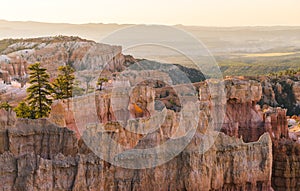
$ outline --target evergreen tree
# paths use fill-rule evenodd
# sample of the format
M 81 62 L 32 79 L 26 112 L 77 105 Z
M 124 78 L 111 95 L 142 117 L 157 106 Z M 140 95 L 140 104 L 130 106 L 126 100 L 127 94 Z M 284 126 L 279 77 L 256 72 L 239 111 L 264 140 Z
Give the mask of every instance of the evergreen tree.
M 103 89 L 103 84 L 104 82 L 108 82 L 108 79 L 106 78 L 99 77 L 97 83 L 98 87 L 99 85 L 98 89 L 101 90 Z
M 17 107 L 14 108 L 14 110 L 16 113 L 17 117 L 22 118 L 34 118 L 36 117 L 32 116 L 33 112 L 32 114 L 30 107 L 23 101 L 19 103 Z
M 64 99 L 72 97 L 72 91 L 74 87 L 74 80 L 75 78 L 74 74 L 74 70 L 71 66 L 67 65 L 68 66 L 60 66 L 58 69 L 59 73 L 57 77 L 52 84 L 53 88 L 54 98 L 57 99 Z
M 51 86 L 49 82 L 49 75 L 46 71 L 46 69 L 41 67 L 40 63 L 36 63 L 29 66 L 30 73 L 29 81 L 31 85 L 27 90 L 27 93 L 29 93 L 28 97 L 26 99 L 28 102 L 28 104 L 32 114 L 31 118 L 38 118 L 47 117 L 50 111 L 51 107 L 50 108 L 52 101 L 49 97 L 52 90 Z
M 12 107 L 7 101 L 3 103 L 0 103 L 0 109 L 6 109 L 4 110 L 9 111 Z

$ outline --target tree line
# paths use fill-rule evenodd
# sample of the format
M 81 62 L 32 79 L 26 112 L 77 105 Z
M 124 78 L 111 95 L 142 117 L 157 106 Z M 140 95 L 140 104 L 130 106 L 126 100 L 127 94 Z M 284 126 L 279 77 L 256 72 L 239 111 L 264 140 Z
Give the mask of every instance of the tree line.
M 51 110 L 51 105 L 53 100 L 63 99 L 67 99 L 73 96 L 73 91 L 77 92 L 80 96 L 83 90 L 74 84 L 75 77 L 74 73 L 75 71 L 70 65 L 62 66 L 58 67 L 58 74 L 56 78 L 50 84 L 50 76 L 45 67 L 44 69 L 38 61 L 37 63 L 33 64 L 28 67 L 29 71 L 29 80 L 30 86 L 26 89 L 27 97 L 22 101 L 13 109 L 16 113 L 17 117 L 22 118 L 38 119 L 39 118 L 48 117 Z M 103 90 L 103 84 L 109 80 L 103 77 L 99 77 L 97 81 L 98 90 Z M 12 108 L 8 102 L 3 102 L 5 103 L 0 103 L 0 109 L 10 110 Z M 86 88 L 86 94 L 89 88 L 89 84 L 87 81 Z M 90 78 L 89 83 L 92 79 L 92 76 L 87 76 Z
M 48 116 L 50 112 L 53 99 L 66 99 L 72 97 L 72 90 L 74 87 L 74 80 L 75 78 L 74 73 L 74 69 L 68 65 L 64 66 L 60 66 L 58 69 L 59 72 L 57 77 L 51 84 L 49 81 L 51 76 L 47 72 L 45 68 L 41 67 L 41 63 L 36 63 L 28 66 L 29 72 L 29 81 L 30 85 L 27 89 L 27 96 L 24 101 L 20 102 L 14 110 L 16 113 L 17 117 L 22 118 L 29 118 L 34 119 L 46 117 Z

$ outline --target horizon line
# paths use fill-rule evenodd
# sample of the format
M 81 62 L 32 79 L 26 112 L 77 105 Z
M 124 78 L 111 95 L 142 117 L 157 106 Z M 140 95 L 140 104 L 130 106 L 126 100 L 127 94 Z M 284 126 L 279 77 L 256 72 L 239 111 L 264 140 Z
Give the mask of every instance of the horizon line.
M 75 23 L 67 22 L 48 22 L 44 21 L 24 20 L 18 20 L 20 21 L 3 19 L 0 18 L 0 21 L 11 22 L 21 22 L 25 23 L 27 22 L 45 24 L 56 24 L 75 25 L 101 25 L 99 24 L 108 25 L 159 25 L 172 26 L 195 27 L 202 27 L 221 28 L 237 28 L 250 27 L 248 28 L 255 27 L 300 27 L 300 25 L 286 25 L 282 24 L 270 25 L 226 25 L 222 26 L 210 25 L 195 25 L 175 24 L 165 24 L 145 23 L 112 23 L 98 22 L 100 23 L 94 22 Z

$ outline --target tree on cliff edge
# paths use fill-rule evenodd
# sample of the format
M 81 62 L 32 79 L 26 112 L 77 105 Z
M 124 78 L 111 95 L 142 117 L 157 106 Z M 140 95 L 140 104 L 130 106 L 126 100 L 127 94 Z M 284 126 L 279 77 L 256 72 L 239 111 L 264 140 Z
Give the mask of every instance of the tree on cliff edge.
M 75 80 L 74 72 L 75 72 L 73 68 L 71 66 L 67 65 L 68 66 L 60 66 L 58 69 L 59 73 L 57 77 L 52 84 L 53 88 L 53 95 L 54 99 L 66 99 L 72 97 L 72 91 L 74 87 L 74 78 Z
M 26 102 L 23 101 L 19 103 L 17 107 L 14 108 L 14 110 L 16 113 L 17 117 L 22 118 L 34 118 L 36 117 L 32 116 L 31 110 L 29 106 L 28 106 Z
M 27 90 L 28 96 L 26 99 L 28 101 L 28 105 L 31 111 L 32 115 L 31 115 L 34 119 L 38 118 L 47 117 L 51 109 L 51 105 L 52 101 L 49 96 L 52 90 L 51 86 L 49 82 L 49 75 L 46 71 L 46 69 L 41 67 L 40 63 L 36 63 L 31 65 L 30 65 L 28 69 L 30 70 L 29 75 L 30 73 L 29 81 L 31 85 Z
M 97 81 L 98 89 L 99 90 L 101 91 L 103 88 L 103 83 L 108 82 L 108 79 L 107 78 L 99 77 Z

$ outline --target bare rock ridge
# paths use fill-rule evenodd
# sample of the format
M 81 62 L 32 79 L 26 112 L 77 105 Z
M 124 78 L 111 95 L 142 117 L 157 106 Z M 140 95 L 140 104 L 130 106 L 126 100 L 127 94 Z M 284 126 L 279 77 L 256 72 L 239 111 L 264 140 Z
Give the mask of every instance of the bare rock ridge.
M 103 66 L 98 66 L 97 63 L 101 63 L 102 65 L 109 63 L 110 67 L 115 67 L 114 70 L 122 69 L 122 65 L 124 61 L 124 57 L 121 53 L 121 46 L 112 46 L 104 44 L 99 44 L 92 41 L 84 40 L 77 37 L 72 37 L 59 36 L 55 37 L 50 37 L 21 40 L 11 44 L 4 50 L 3 49 L 0 61 L 2 70 L 8 72 L 10 79 L 20 78 L 27 74 L 27 66 L 32 63 L 39 62 L 47 69 L 52 76 L 55 76 L 58 65 L 70 64 L 77 70 L 82 70 L 94 67 L 99 69 Z
M 112 72 L 118 72 L 122 71 L 132 63 L 136 61 L 133 57 L 122 55 L 122 48 L 123 47 L 97 43 L 93 41 L 85 40 L 78 37 L 57 36 L 55 37 L 48 37 L 29 39 L 20 39 L 12 40 L 0 53 L 0 66 L 1 64 L 0 76 L 4 81 L 9 83 L 13 79 L 21 81 L 23 77 L 27 75 L 27 68 L 29 64 L 36 62 L 41 62 L 42 66 L 48 70 L 53 78 L 56 74 L 57 67 L 62 65 L 69 64 L 73 66 L 77 71 L 90 70 L 100 71 L 105 70 Z M 194 82 L 205 79 L 204 78 L 203 74 L 197 70 L 188 68 L 178 65 L 176 66 L 188 75 L 192 82 Z M 152 67 L 157 63 L 144 60 Z

